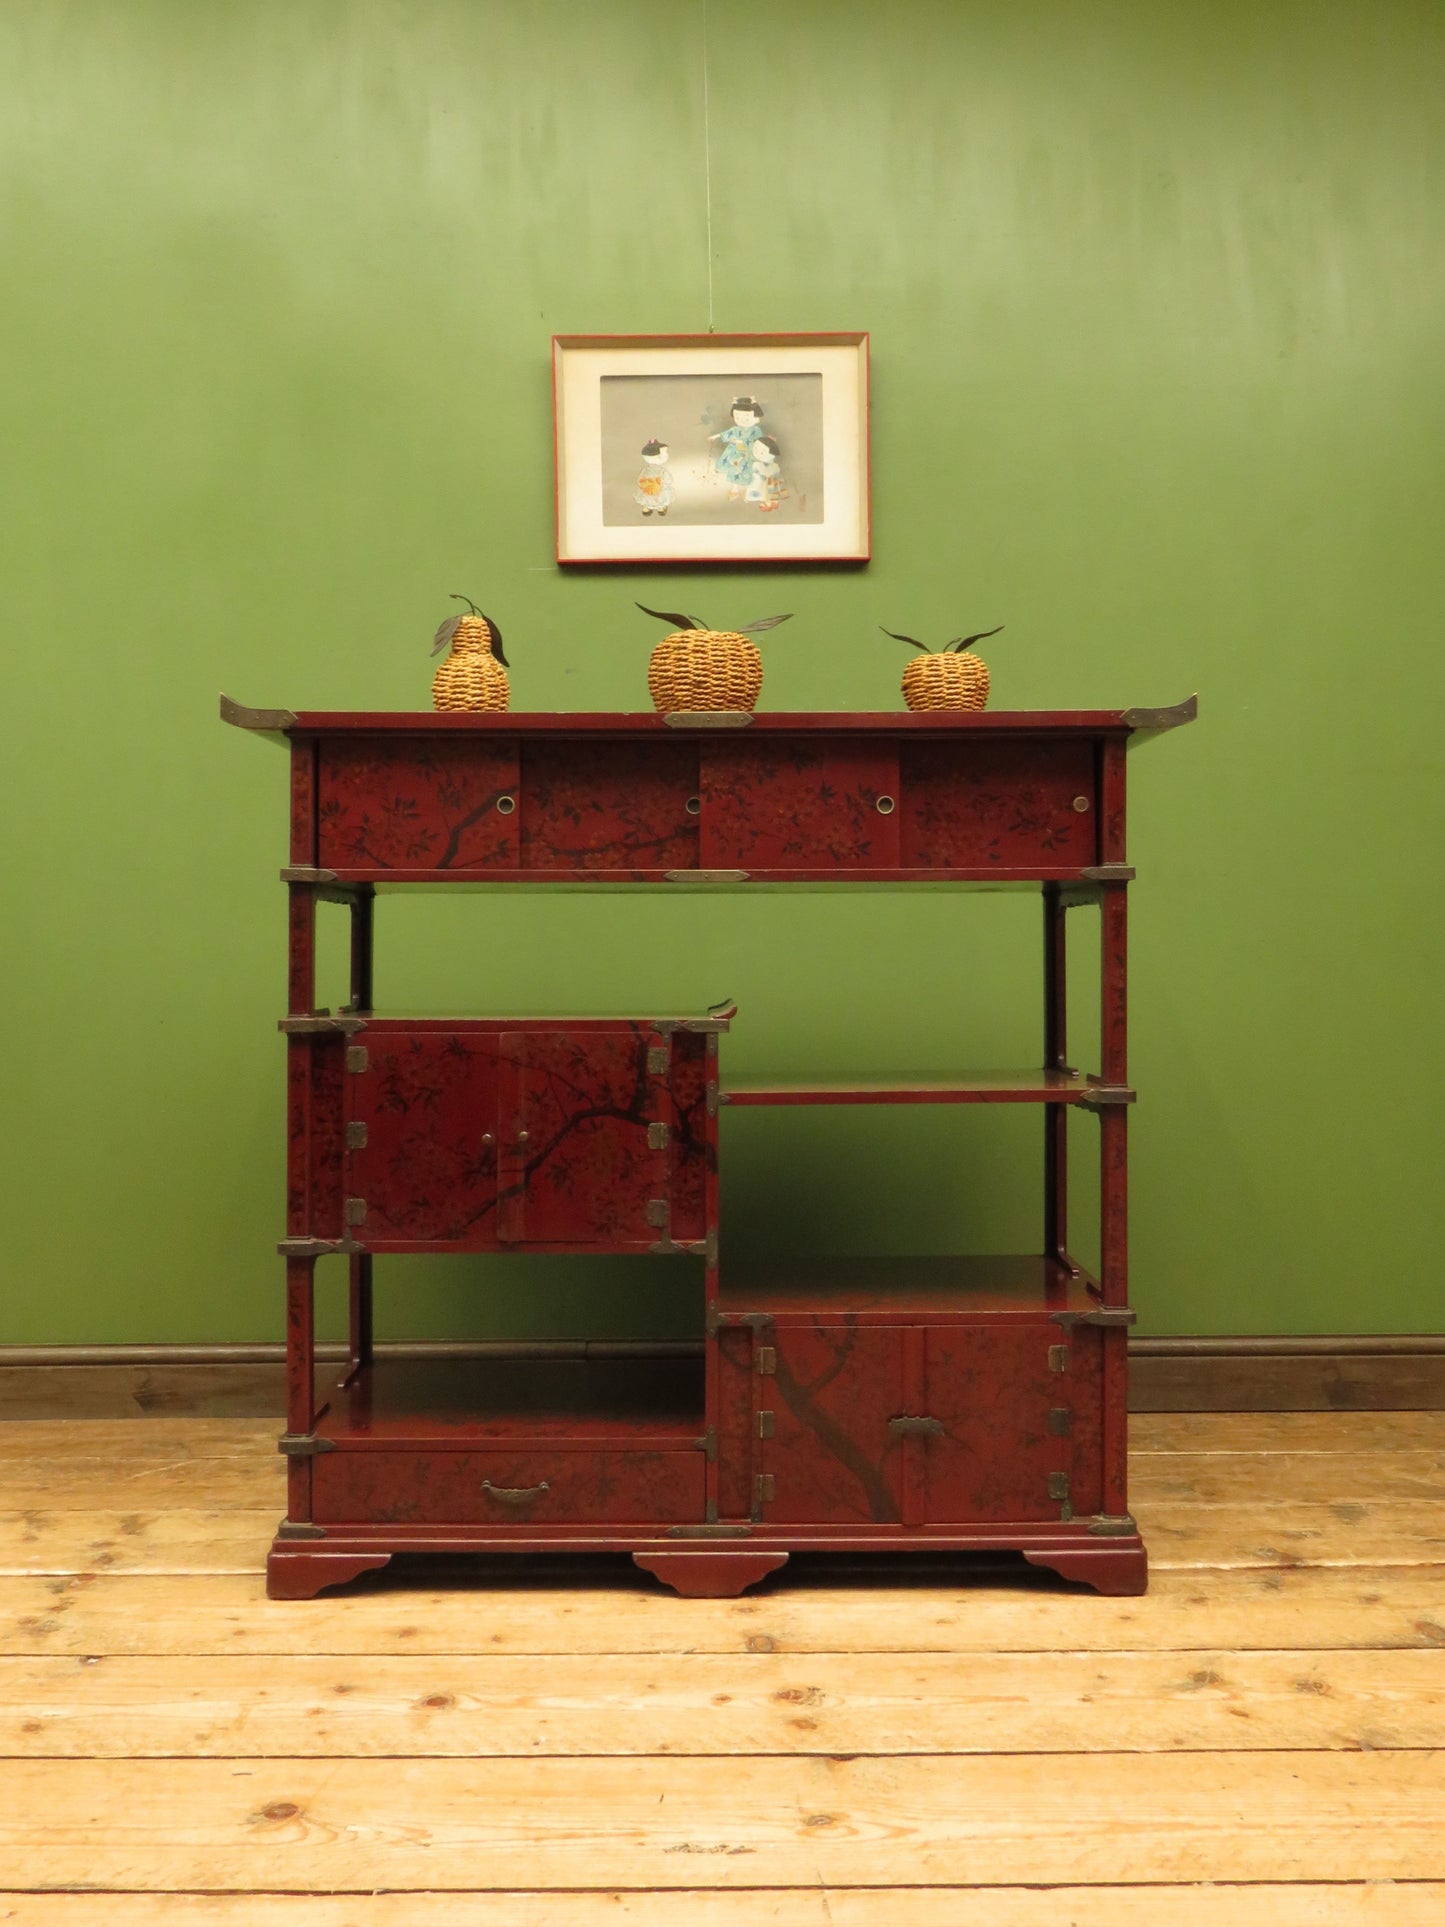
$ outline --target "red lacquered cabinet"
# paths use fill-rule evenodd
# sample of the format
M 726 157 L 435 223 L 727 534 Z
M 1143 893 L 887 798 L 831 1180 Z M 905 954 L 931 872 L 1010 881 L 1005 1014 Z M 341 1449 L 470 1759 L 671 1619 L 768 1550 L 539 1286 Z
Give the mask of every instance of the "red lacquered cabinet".
M 1146 1553 L 1127 1507 L 1127 1151 L 1125 749 L 1193 717 L 1195 709 L 960 715 L 443 715 L 261 712 L 222 699 L 223 719 L 289 742 L 287 1221 L 287 1507 L 267 1564 L 272 1597 L 306 1597 L 410 1551 L 621 1551 L 683 1594 L 734 1594 L 785 1564 L 791 1552 L 1009 1551 L 1110 1592 L 1144 1589 Z M 608 1018 L 410 1018 L 373 1007 L 373 919 L 377 893 L 410 885 L 531 883 L 740 891 L 765 883 L 1032 887 L 1042 897 L 1041 1046 L 1037 1066 L 883 1080 L 730 1078 L 727 1039 L 734 1008 Z M 1041 1114 L 1041 1234 L 1036 1250 L 1010 1256 L 730 1258 L 719 1214 L 719 1118 L 730 1106 L 1030 1104 Z M 698 1313 L 695 1343 L 544 1342 L 390 1353 L 372 1343 L 374 1254 L 638 1254 L 672 1262 Z M 1080 903 L 1100 909 L 1100 1063 L 1087 1074 L 1071 1065 L 1066 1042 L 1066 920 Z M 1091 1111 L 1101 1132 L 1098 1277 L 1069 1250 L 1067 1115 Z M 315 1263 L 333 1253 L 347 1262 L 350 1358 L 340 1382 L 318 1393 L 312 1305 Z M 337 1014 L 316 1006 L 316 915 L 320 902 L 345 905 L 351 920 L 350 1001 Z

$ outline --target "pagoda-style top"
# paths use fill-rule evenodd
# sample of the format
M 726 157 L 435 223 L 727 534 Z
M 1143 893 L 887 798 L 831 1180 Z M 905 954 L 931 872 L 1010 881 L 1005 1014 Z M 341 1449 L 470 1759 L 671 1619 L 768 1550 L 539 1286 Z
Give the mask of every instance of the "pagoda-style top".
M 744 730 L 771 735 L 822 734 L 830 735 L 946 733 L 1154 733 L 1189 722 L 1197 716 L 1197 695 L 1169 707 L 1114 710 L 822 712 L 559 712 L 311 711 L 247 707 L 224 695 L 220 699 L 220 719 L 236 726 L 269 733 L 336 734 L 355 732 L 395 734 L 644 735 L 666 730 Z

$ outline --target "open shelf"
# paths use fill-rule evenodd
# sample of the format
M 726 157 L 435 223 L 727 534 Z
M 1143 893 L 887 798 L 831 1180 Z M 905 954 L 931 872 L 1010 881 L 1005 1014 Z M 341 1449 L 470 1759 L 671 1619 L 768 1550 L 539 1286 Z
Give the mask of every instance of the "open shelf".
M 1078 1103 L 1099 1088 L 1097 1079 L 1062 1070 L 984 1070 L 943 1076 L 906 1073 L 872 1078 L 725 1078 L 720 1101 L 731 1106 L 939 1103 Z
M 725 1260 L 720 1276 L 719 1315 L 724 1322 L 762 1315 L 780 1322 L 961 1322 L 980 1318 L 1026 1320 L 1062 1313 L 1084 1314 L 1099 1308 L 1099 1287 L 1085 1272 L 1074 1272 L 1057 1260 L 1033 1255 L 938 1256 L 805 1256 Z
M 379 1358 L 333 1392 L 315 1427 L 318 1436 L 348 1446 L 450 1443 L 583 1442 L 630 1450 L 695 1447 L 705 1425 L 704 1359 L 701 1352 L 679 1356 L 627 1355 L 619 1351 L 606 1357 L 493 1355 L 434 1358 Z

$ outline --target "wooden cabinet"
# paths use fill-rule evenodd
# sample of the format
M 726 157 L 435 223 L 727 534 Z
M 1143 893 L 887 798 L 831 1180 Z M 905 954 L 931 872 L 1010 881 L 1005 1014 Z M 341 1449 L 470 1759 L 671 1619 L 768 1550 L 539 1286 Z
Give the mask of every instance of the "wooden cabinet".
M 661 1243 L 699 1244 L 705 1239 L 701 1177 L 709 1131 L 703 1094 L 704 1038 L 697 1029 L 678 1036 L 644 1023 L 499 1024 L 494 1022 L 371 1020 L 360 1037 L 351 1019 L 342 1018 L 350 1043 L 340 1056 L 342 1097 L 316 1129 L 340 1133 L 339 1142 L 323 1147 L 327 1169 L 339 1163 L 345 1223 L 371 1252 L 490 1251 L 509 1249 L 652 1251 Z M 334 1074 L 338 1053 L 313 1029 L 310 1047 Z
M 288 1506 L 268 1563 L 273 1596 L 307 1596 L 407 1551 L 623 1550 L 682 1593 L 735 1593 L 784 1563 L 791 1551 L 1008 1550 L 1109 1591 L 1142 1591 L 1147 1565 L 1126 1495 L 1127 1159 L 1125 748 L 1193 716 L 1193 702 L 1172 710 L 1049 714 L 724 717 L 302 714 L 245 710 L 222 699 L 225 719 L 290 742 L 287 1238 Z M 620 883 L 726 891 L 786 882 L 1032 886 L 1042 899 L 1041 1050 L 1036 1065 L 895 1079 L 745 1079 L 729 1076 L 730 1010 L 603 1019 L 412 1019 L 375 1010 L 372 931 L 378 892 L 458 881 L 498 888 L 538 880 L 600 889 Z M 1010 1256 L 893 1258 L 831 1253 L 752 1264 L 731 1257 L 719 1209 L 720 1119 L 732 1106 L 1028 1104 L 1040 1113 L 1042 1178 L 1037 1248 Z M 695 1294 L 698 1340 L 679 1344 L 542 1340 L 412 1358 L 373 1345 L 373 1255 L 479 1253 L 639 1254 L 678 1267 L 679 1291 Z M 1087 1072 L 1070 1064 L 1065 1017 L 1067 911 L 1098 906 L 1101 1056 Z M 1089 1276 L 1068 1248 L 1068 1111 L 1092 1112 L 1101 1135 L 1099 1276 Z M 334 1254 L 350 1277 L 350 1361 L 340 1383 L 317 1394 L 313 1317 L 314 1266 Z M 351 999 L 339 1014 L 315 1005 L 317 906 L 335 902 L 351 915 Z

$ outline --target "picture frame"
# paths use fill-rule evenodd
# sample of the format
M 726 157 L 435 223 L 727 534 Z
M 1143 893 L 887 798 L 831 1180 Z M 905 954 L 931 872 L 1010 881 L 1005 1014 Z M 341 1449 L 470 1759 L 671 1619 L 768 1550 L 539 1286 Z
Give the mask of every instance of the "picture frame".
M 553 340 L 557 563 L 657 566 L 706 563 L 867 563 L 871 553 L 869 461 L 868 334 L 838 331 L 810 334 L 554 335 Z

